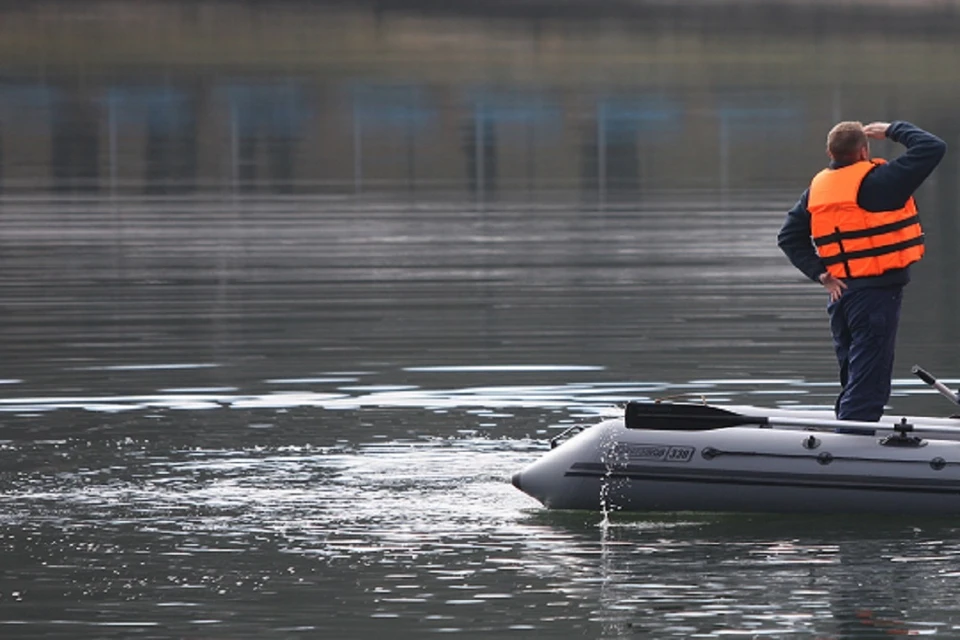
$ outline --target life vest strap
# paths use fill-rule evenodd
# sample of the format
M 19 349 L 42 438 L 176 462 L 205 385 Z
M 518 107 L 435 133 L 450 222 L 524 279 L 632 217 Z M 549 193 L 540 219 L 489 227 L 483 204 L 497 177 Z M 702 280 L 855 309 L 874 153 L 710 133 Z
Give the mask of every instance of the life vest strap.
M 835 231 L 832 233 L 814 238 L 814 244 L 818 247 L 848 239 L 854 239 L 865 238 L 895 231 L 920 223 L 919 215 L 914 215 L 908 218 L 883 225 L 862 229 L 843 231 Z
M 924 235 L 920 236 L 896 243 L 867 249 L 843 253 L 829 257 L 821 258 L 824 265 L 829 266 L 835 264 L 842 263 L 863 258 L 877 257 L 883 255 L 890 254 L 916 246 L 924 244 Z

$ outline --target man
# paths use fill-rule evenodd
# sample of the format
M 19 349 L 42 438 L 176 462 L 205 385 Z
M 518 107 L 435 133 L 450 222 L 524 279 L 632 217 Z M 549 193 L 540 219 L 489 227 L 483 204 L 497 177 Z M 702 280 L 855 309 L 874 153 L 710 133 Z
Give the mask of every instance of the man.
M 889 398 L 903 288 L 910 280 L 909 267 L 923 256 L 923 237 L 913 195 L 942 159 L 947 147 L 941 139 L 905 121 L 871 123 L 841 122 L 832 128 L 826 140 L 830 166 L 818 173 L 795 206 L 789 211 L 778 236 L 778 245 L 795 267 L 829 292 L 828 311 L 834 346 L 840 369 L 841 391 L 834 406 L 838 420 L 878 421 Z M 907 151 L 891 162 L 870 158 L 869 140 L 886 137 L 905 146 Z

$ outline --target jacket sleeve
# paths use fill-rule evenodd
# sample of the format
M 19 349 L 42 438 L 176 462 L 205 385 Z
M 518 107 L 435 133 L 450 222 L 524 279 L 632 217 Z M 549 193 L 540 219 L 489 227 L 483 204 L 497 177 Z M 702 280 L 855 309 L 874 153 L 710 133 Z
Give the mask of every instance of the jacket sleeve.
M 938 137 L 905 121 L 895 121 L 889 127 L 886 134 L 889 140 L 903 144 L 907 150 L 895 159 L 874 169 L 865 178 L 858 195 L 858 205 L 869 211 L 887 211 L 901 208 L 942 160 L 946 150 L 946 143 Z
M 826 268 L 817 254 L 811 238 L 811 217 L 807 208 L 808 194 L 806 190 L 794 207 L 788 212 L 784 223 L 778 235 L 778 245 L 792 264 L 812 281 L 819 282 L 818 277 L 825 272 Z

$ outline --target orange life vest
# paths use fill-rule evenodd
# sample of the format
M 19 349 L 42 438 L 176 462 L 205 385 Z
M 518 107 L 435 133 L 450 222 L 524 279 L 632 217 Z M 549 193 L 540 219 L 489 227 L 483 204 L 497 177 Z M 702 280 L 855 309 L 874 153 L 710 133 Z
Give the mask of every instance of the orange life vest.
M 863 179 L 876 165 L 885 162 L 879 158 L 869 161 L 862 161 L 837 169 L 824 169 L 813 178 L 808 194 L 808 210 L 811 215 L 811 230 L 816 250 L 830 273 L 837 278 L 877 276 L 893 269 L 902 268 L 921 259 L 924 253 L 924 239 L 915 202 L 912 196 L 901 209 L 874 213 L 860 208 L 857 203 L 857 195 Z

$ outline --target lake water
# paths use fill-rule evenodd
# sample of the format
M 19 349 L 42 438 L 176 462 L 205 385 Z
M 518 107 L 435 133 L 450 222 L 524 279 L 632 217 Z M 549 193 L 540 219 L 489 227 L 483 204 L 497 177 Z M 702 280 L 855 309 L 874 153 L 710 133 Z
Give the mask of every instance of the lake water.
M 174 11 L 147 3 L 158 26 L 136 44 L 120 36 L 139 17 L 110 6 L 83 14 L 6 11 L 12 36 L 33 27 L 40 44 L 16 40 L 0 56 L 9 75 L 0 99 L 0 526 L 0 637 L 29 639 L 176 638 L 556 637 L 641 638 L 960 636 L 959 520 L 661 514 L 550 513 L 509 484 L 510 475 L 549 449 L 548 439 L 571 425 L 596 423 L 625 400 L 676 397 L 775 407 L 830 408 L 838 388 L 822 289 L 804 280 L 781 256 L 774 239 L 785 214 L 821 163 L 822 138 L 836 116 L 911 119 L 954 142 L 960 138 L 948 92 L 926 63 L 930 55 L 956 56 L 952 33 L 932 17 L 904 36 L 875 17 L 850 46 L 861 54 L 879 32 L 889 45 L 869 58 L 867 78 L 850 67 L 818 67 L 846 39 L 830 30 L 819 41 L 815 10 L 799 36 L 786 41 L 759 16 L 741 51 L 733 25 L 711 33 L 697 20 L 662 23 L 648 45 L 644 26 L 499 18 L 296 8 L 266 17 L 212 2 Z M 957 387 L 957 162 L 950 156 L 919 195 L 930 247 L 906 294 L 891 407 L 897 412 L 947 416 L 955 407 L 908 373 L 918 363 Z M 295 18 L 343 33 L 350 56 L 317 62 Z M 422 38 L 445 32 L 487 55 L 470 63 L 422 53 Z M 279 69 L 308 79 L 276 100 L 257 90 Z M 270 48 L 236 46 L 219 58 L 189 38 L 201 32 L 225 47 L 252 33 Z M 180 47 L 210 56 L 185 65 L 177 48 L 157 54 L 165 33 L 181 33 Z M 906 74 L 914 93 L 902 92 L 882 77 L 884 64 Z M 428 90 L 409 93 L 417 54 L 433 61 L 417 71 Z M 528 73 L 550 89 L 530 104 Z M 135 47 L 142 75 L 132 82 L 127 47 Z M 480 77 L 499 87 L 472 103 Z M 390 90 L 368 89 L 371 77 L 388 78 Z M 75 49 L 42 39 L 64 33 Z M 79 55 L 88 75 L 69 65 Z
M 549 513 L 511 486 L 508 477 L 548 449 L 547 439 L 573 424 L 593 424 L 626 399 L 682 396 L 769 406 L 830 406 L 836 386 L 821 292 L 792 275 L 773 242 L 788 195 L 742 196 L 717 213 L 714 198 L 677 192 L 606 210 L 566 205 L 385 204 L 311 199 L 246 202 L 5 203 L 2 430 L 0 621 L 8 638 L 228 637 L 419 637 L 447 631 L 469 636 L 568 637 L 873 637 L 880 629 L 952 634 L 960 623 L 957 523 L 702 515 L 617 516 L 606 526 L 600 513 Z M 950 375 L 938 353 L 955 347 L 909 331 L 924 315 L 908 303 L 901 352 Z M 901 365 L 892 405 L 899 409 L 946 415 L 948 402 L 904 373 Z M 27 213 L 38 226 L 12 224 Z

